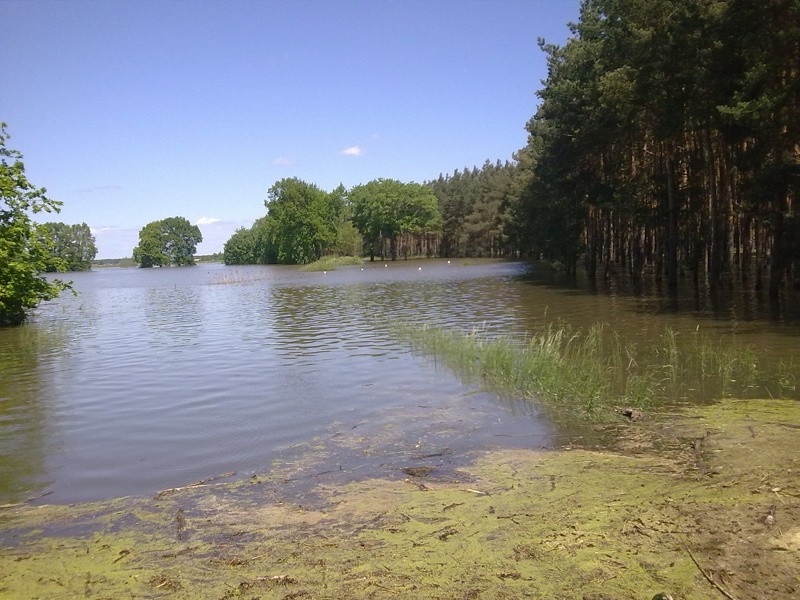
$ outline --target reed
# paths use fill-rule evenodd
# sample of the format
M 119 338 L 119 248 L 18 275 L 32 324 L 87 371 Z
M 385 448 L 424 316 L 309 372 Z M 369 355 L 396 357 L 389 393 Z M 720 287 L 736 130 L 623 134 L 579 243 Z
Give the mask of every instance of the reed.
M 751 397 L 786 394 L 796 383 L 796 370 L 784 364 L 778 373 L 769 374 L 752 348 L 731 347 L 710 341 L 697 333 L 684 339 L 672 329 L 666 329 L 653 344 L 639 345 L 621 339 L 618 334 L 599 324 L 585 330 L 574 329 L 567 324 L 552 324 L 524 338 L 493 337 L 478 329 L 465 333 L 430 327 L 404 329 L 401 333 L 414 348 L 441 358 L 448 367 L 493 389 L 532 398 L 544 404 L 596 419 L 603 419 L 622 406 L 649 408 L 668 402 L 706 400 L 726 396 Z
M 209 285 L 229 285 L 246 283 L 250 283 L 268 278 L 268 276 L 265 271 L 261 271 L 249 270 L 245 271 L 240 269 L 226 269 L 226 271 L 218 275 L 209 281 Z
M 339 267 L 343 266 L 358 265 L 362 264 L 363 259 L 359 257 L 347 256 L 325 256 L 318 260 L 302 266 L 299 270 L 308 272 L 331 271 L 335 270 Z

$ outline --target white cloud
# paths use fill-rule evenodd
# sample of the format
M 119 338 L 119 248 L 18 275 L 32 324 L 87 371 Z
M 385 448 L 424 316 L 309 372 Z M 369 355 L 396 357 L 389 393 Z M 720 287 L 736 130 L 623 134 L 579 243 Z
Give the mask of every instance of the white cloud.
M 90 232 L 92 235 L 96 235 L 101 234 L 108 231 L 113 231 L 118 228 L 108 227 L 90 227 Z
M 363 149 L 358 146 L 352 146 L 342 150 L 341 153 L 345 155 L 355 156 L 359 156 L 363 154 Z
M 210 225 L 222 221 L 222 219 L 213 217 L 200 217 L 195 224 L 198 225 Z
M 275 159 L 274 158 L 273 165 L 278 166 L 289 166 L 293 164 L 293 161 L 289 158 L 283 157 L 279 157 Z

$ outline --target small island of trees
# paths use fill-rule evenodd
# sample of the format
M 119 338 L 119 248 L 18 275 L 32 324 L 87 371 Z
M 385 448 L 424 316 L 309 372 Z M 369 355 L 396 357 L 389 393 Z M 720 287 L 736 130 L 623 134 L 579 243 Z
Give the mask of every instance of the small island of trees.
M 185 266 L 194 264 L 194 256 L 197 244 L 202 241 L 202 234 L 197 226 L 192 224 L 186 219 L 182 217 L 172 217 L 151 222 L 141 229 L 139 235 L 139 244 L 133 251 L 133 259 L 141 268 L 148 268 L 156 266 Z

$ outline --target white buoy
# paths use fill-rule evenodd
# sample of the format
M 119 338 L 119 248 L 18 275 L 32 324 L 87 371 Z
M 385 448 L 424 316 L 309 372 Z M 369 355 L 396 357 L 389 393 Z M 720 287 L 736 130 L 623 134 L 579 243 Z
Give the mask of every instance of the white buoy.
M 418 267 L 418 270 L 421 271 L 422 269 L 422 267 Z

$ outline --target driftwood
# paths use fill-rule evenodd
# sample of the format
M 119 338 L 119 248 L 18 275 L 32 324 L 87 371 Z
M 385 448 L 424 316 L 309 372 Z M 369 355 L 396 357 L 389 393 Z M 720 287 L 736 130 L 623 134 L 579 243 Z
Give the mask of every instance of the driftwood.
M 699 563 L 689 548 L 688 545 L 684 544 L 686 550 L 690 558 L 707 581 L 719 591 L 724 596 L 730 600 L 736 600 L 734 596 L 733 596 L 719 584 L 712 577 Z
M 166 496 L 183 490 L 205 487 L 218 480 L 233 477 L 237 475 L 237 471 L 231 471 L 206 479 L 202 480 L 183 486 L 166 489 L 158 492 L 154 497 L 155 501 L 162 499 Z

